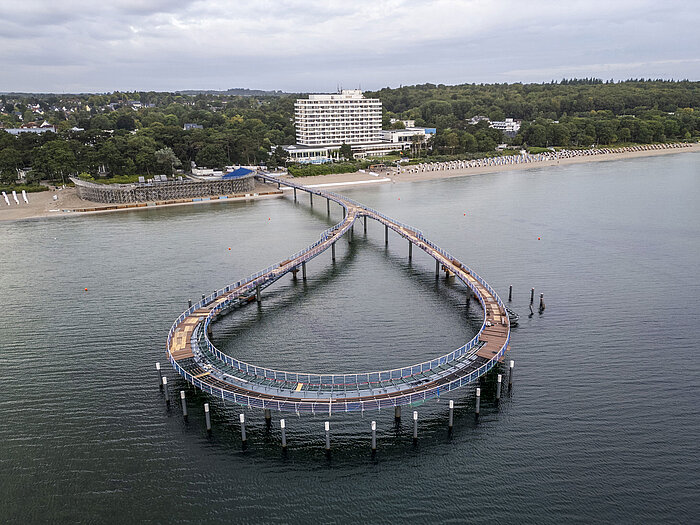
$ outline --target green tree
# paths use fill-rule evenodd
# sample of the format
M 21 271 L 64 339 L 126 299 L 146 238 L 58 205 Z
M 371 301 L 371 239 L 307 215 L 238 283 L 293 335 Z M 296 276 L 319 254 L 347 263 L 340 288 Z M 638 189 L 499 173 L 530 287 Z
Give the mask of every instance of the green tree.
M 181 166 L 181 161 L 175 154 L 173 150 L 169 147 L 165 147 L 158 150 L 154 153 L 157 163 L 163 166 L 167 170 L 168 174 L 172 174 L 175 167 Z
M 207 144 L 196 154 L 196 164 L 199 166 L 205 166 L 211 168 L 221 168 L 226 165 L 227 161 L 226 155 L 219 145 L 213 144 Z
M 17 178 L 18 174 L 17 170 L 22 167 L 22 158 L 20 154 L 16 149 L 8 147 L 0 150 L 0 181 L 7 184 L 14 182 Z
M 352 160 L 355 158 L 354 157 L 351 146 L 348 144 L 344 143 L 340 146 L 339 153 L 340 157 L 341 157 L 346 160 Z

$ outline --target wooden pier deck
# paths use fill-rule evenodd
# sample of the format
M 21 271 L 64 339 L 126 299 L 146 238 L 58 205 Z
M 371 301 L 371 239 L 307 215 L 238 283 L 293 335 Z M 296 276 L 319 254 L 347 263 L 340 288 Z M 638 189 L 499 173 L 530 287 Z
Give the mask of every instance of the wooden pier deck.
M 421 232 L 341 195 L 310 188 L 265 174 L 258 174 L 266 182 L 294 187 L 294 196 L 298 190 L 335 202 L 345 209 L 343 220 L 322 234 L 318 242 L 281 262 L 216 292 L 182 314 L 173 325 L 168 336 L 167 351 L 169 359 L 176 371 L 189 382 L 206 392 L 244 406 L 299 412 L 320 412 L 368 410 L 393 406 L 414 405 L 471 383 L 501 361 L 509 348 L 510 322 L 505 306 L 494 290 L 480 277 L 459 261 L 424 237 Z M 399 369 L 333 374 L 320 374 L 269 369 L 241 361 L 218 350 L 207 337 L 211 322 L 234 306 L 249 302 L 265 288 L 324 252 L 353 227 L 358 218 L 369 218 L 381 223 L 435 259 L 440 268 L 459 279 L 479 302 L 484 312 L 482 326 L 478 333 L 462 347 L 428 361 Z

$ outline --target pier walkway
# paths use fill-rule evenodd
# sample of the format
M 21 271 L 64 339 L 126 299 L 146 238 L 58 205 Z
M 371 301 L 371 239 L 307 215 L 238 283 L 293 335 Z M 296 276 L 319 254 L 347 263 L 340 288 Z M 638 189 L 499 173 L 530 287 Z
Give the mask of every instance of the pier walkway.
M 175 370 L 187 381 L 203 391 L 243 406 L 292 412 L 324 413 L 358 411 L 419 404 L 470 383 L 486 373 L 503 359 L 509 347 L 510 335 L 510 319 L 504 304 L 495 291 L 471 269 L 427 239 L 421 231 L 397 221 L 342 195 L 305 186 L 259 172 L 258 178 L 268 183 L 292 188 L 296 201 L 298 192 L 307 192 L 312 206 L 314 197 L 339 204 L 344 210 L 343 220 L 322 233 L 318 241 L 287 259 L 217 291 L 186 310 L 173 324 L 167 338 L 168 358 Z M 261 299 L 261 291 L 289 273 L 302 271 L 305 278 L 307 263 L 330 248 L 335 260 L 335 243 L 362 218 L 366 230 L 367 218 L 385 225 L 385 242 L 391 230 L 408 241 L 409 257 L 415 245 L 436 260 L 436 277 L 441 271 L 460 280 L 479 302 L 483 311 L 483 322 L 477 334 L 460 348 L 421 363 L 397 369 L 327 374 L 288 371 L 261 367 L 237 359 L 220 351 L 210 342 L 211 325 L 214 320 L 236 306 Z

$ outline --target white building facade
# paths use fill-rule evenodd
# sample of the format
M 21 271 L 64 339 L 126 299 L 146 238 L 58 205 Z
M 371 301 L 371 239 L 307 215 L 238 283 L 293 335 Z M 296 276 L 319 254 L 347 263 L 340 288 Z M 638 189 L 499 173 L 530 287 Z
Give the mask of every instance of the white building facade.
M 379 99 L 365 98 L 361 90 L 343 90 L 338 94 L 324 94 L 310 95 L 308 99 L 298 99 L 295 104 L 295 116 L 297 145 L 313 147 L 324 146 L 339 146 L 343 144 L 356 145 L 378 143 L 382 138 L 382 105 Z

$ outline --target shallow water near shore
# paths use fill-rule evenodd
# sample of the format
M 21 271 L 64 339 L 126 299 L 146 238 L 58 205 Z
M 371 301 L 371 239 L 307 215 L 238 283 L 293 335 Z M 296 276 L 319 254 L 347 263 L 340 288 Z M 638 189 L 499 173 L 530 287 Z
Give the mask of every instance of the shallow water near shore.
M 447 398 L 419 406 L 419 445 L 412 445 L 411 409 L 404 407 L 402 424 L 394 426 L 393 411 L 331 416 L 332 454 L 327 458 L 323 450 L 325 415 L 296 417 L 287 413 L 289 451 L 282 455 L 277 412 L 268 431 L 261 412 L 228 405 L 186 387 L 165 364 L 164 347 L 169 326 L 191 300 L 285 258 L 318 238 L 319 233 L 342 216 L 337 205 L 327 217 L 325 201 L 286 198 L 2 224 L 0 235 L 0 286 L 6 303 L 0 318 L 0 377 L 4 386 L 0 406 L 0 491 L 4 522 L 60 522 L 363 522 L 688 522 L 700 513 L 700 443 L 700 365 L 697 358 L 700 310 L 700 156 L 699 152 L 428 181 L 341 189 L 342 193 L 422 230 L 426 236 L 468 264 L 507 299 L 509 283 L 514 289 L 512 308 L 521 315 L 508 359 L 516 360 L 513 390 L 496 406 L 492 381 L 483 386 L 480 420 L 475 421 L 473 388 L 455 395 L 455 429 L 447 434 Z M 308 281 L 285 279 L 264 292 L 263 303 L 239 309 L 214 326 L 214 341 L 221 349 L 258 364 L 295 370 L 340 371 L 395 367 L 423 360 L 461 346 L 478 329 L 481 314 L 459 284 L 434 279 L 434 261 L 416 249 L 409 263 L 406 242 L 393 235 L 385 248 L 382 227 L 370 221 L 367 236 L 357 222 L 353 242 L 339 241 L 336 264 L 326 252 L 308 265 Z M 190 418 L 184 422 L 178 401 L 167 408 L 153 366 L 163 361 L 173 392 L 186 389 Z M 547 311 L 528 318 L 531 287 L 544 295 Z M 370 421 L 377 420 L 379 448 L 375 457 L 370 454 Z M 248 447 L 241 449 L 238 413 L 246 412 Z M 202 403 L 211 402 L 213 435 L 206 436 Z

